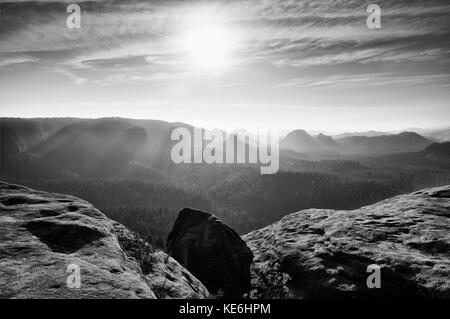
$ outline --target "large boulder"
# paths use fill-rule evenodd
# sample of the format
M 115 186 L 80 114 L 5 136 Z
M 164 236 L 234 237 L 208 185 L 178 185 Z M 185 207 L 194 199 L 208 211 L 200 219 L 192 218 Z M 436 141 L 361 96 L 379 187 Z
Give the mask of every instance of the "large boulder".
M 212 292 L 224 297 L 241 297 L 250 290 L 250 267 L 253 257 L 252 252 L 236 232 L 214 216 L 205 212 L 186 208 L 180 212 L 168 236 L 167 245 L 169 254 L 190 271 Z
M 171 257 L 161 251 L 156 250 L 122 225 L 109 219 L 89 203 L 71 196 L 41 192 L 20 186 L 0 183 L 0 298 L 206 298 L 209 294 L 203 284 Z M 76 274 L 77 270 L 74 266 L 80 270 L 80 280 L 81 286 L 77 288 L 67 284 L 68 276 Z
M 388 199 L 376 204 L 349 211 L 342 211 L 319 209 L 310 209 L 288 215 L 276 223 L 262 229 L 251 232 L 243 237 L 255 255 L 252 271 L 252 297 L 259 298 L 287 297 L 292 298 L 364 298 L 368 297 L 385 298 L 450 298 L 450 185 L 421 191 Z M 381 287 L 368 289 L 367 280 L 370 275 L 376 275 L 376 268 L 369 265 L 379 265 Z M 371 277 L 369 283 L 375 283 L 375 277 Z

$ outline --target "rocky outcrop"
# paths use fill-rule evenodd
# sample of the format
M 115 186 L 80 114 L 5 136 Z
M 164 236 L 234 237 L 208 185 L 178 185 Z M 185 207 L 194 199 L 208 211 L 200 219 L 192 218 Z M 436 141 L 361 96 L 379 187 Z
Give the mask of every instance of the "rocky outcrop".
M 208 296 L 208 291 L 191 273 L 166 254 L 153 248 L 120 224 L 110 220 L 90 204 L 74 197 L 37 191 L 20 186 L 0 182 L 0 298 L 204 298 Z M 68 276 L 76 274 L 73 264 L 80 270 L 80 289 L 67 284 Z
M 377 297 L 384 298 L 433 297 L 450 298 L 450 186 L 438 187 L 392 198 L 373 205 L 350 211 L 341 211 L 318 209 L 310 209 L 288 215 L 278 222 L 267 227 L 250 233 L 243 237 L 255 256 L 252 268 L 252 296 L 270 298 L 320 298 L 324 297 L 351 298 Z M 374 263 L 380 267 L 381 288 L 369 289 L 366 283 L 367 279 L 374 271 L 366 268 Z
M 433 188 L 397 197 L 351 211 L 312 209 L 288 215 L 278 222 L 243 236 L 244 241 L 230 228 L 210 214 L 190 209 L 181 210 L 168 238 L 168 249 L 174 258 L 153 248 L 119 223 L 110 220 L 88 203 L 74 197 L 37 191 L 20 186 L 0 182 L 0 298 L 204 298 L 209 296 L 206 286 L 214 293 L 228 297 L 239 297 L 249 291 L 252 298 L 364 298 L 368 297 L 393 298 L 427 297 L 450 298 L 450 186 Z M 367 279 L 372 275 L 370 265 L 379 265 L 381 287 L 369 289 Z M 74 265 L 80 269 L 80 288 L 70 288 L 67 283 Z
M 168 253 L 194 274 L 212 292 L 225 297 L 240 297 L 249 291 L 250 285 L 250 267 L 253 257 L 252 253 L 245 243 L 235 231 L 211 214 L 191 209 L 183 209 L 179 214 L 169 234 L 167 241 Z

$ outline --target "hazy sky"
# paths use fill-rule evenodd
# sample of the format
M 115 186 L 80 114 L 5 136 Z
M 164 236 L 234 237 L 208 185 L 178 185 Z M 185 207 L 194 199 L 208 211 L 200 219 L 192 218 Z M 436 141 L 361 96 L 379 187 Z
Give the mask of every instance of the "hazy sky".
M 179 0 L 49 1 L 2 1 L 0 24 L 0 116 L 43 117 L 67 116 L 84 117 L 119 116 L 137 118 L 154 118 L 172 121 L 181 121 L 210 128 L 297 128 L 333 131 L 368 130 L 397 130 L 410 127 L 450 126 L 450 4 L 448 0 L 415 1 L 411 0 L 360 1 L 352 0 L 271 0 L 183 1 Z M 68 3 L 78 3 L 82 11 L 81 29 L 69 29 L 66 25 Z M 376 3 L 382 8 L 381 29 L 368 29 L 366 8 L 369 3 Z

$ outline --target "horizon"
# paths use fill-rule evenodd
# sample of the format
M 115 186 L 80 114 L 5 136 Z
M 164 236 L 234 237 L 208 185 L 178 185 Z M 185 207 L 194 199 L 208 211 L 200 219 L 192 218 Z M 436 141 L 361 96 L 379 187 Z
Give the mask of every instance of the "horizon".
M 304 130 L 310 135 L 316 135 L 321 134 L 335 136 L 346 134 L 371 133 L 384 133 L 391 135 L 407 132 L 413 132 L 421 135 L 426 133 L 415 131 L 425 131 L 432 132 L 450 129 L 450 125 L 445 126 L 425 127 L 410 127 L 394 130 L 388 130 L 370 129 L 355 131 L 350 130 L 338 131 L 329 131 L 318 128 L 312 129 L 305 129 L 301 127 L 282 129 L 272 128 L 270 129 L 278 130 L 281 136 L 286 136 L 287 134 L 296 130 Z M 252 133 L 261 132 L 261 131 L 249 129 L 245 127 L 239 127 L 228 129 L 221 127 L 212 127 L 198 126 L 185 121 L 170 121 L 162 119 L 148 118 L 138 118 L 114 116 L 98 117 L 85 117 L 63 116 L 25 117 L 16 117 L 0 116 L 0 119 L 20 119 L 31 120 L 64 119 L 94 120 L 113 119 L 144 121 L 159 121 L 172 124 L 180 123 L 194 127 L 201 128 L 208 130 L 220 130 L 229 133 L 233 133 L 234 131 L 243 130 Z

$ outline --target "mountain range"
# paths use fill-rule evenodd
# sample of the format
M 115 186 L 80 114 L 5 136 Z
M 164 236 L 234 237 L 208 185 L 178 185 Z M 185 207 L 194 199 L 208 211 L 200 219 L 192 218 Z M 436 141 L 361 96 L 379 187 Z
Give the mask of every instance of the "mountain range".
M 299 153 L 314 154 L 354 154 L 363 155 L 386 154 L 421 151 L 435 142 L 413 132 L 403 132 L 398 134 L 365 136 L 351 135 L 335 138 L 322 134 L 313 137 L 303 130 L 296 130 L 291 132 L 284 138 L 280 142 L 280 148 L 286 150 L 294 151 Z
M 194 127 L 183 123 L 173 123 L 156 120 L 141 120 L 117 118 L 88 119 L 66 118 L 44 119 L 31 119 L 1 118 L 0 123 L 1 161 L 1 173 L 8 176 L 87 177 L 120 177 L 139 167 L 152 176 L 157 171 L 171 170 L 170 152 L 174 143 L 171 139 L 171 131 L 177 127 L 184 127 L 193 132 Z M 318 155 L 325 156 L 372 156 L 422 151 L 435 142 L 414 132 L 384 135 L 380 132 L 369 131 L 360 134 L 350 133 L 332 137 L 324 134 L 312 135 L 303 130 L 299 129 L 291 132 L 280 140 L 280 150 L 310 156 Z M 282 159 L 288 154 L 282 152 Z M 202 151 L 193 149 L 193 152 Z

